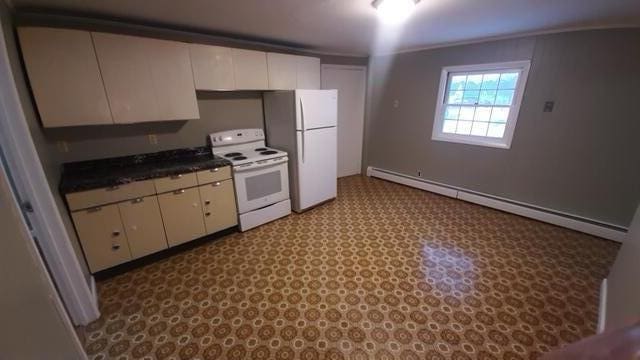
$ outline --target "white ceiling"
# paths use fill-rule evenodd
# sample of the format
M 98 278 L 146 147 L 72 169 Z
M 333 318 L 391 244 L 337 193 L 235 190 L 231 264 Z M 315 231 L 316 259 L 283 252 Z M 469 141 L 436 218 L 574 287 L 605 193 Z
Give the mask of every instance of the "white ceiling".
M 315 51 L 348 55 L 367 55 L 375 52 L 405 50 L 522 34 L 570 29 L 628 26 L 640 26 L 640 0 L 421 0 L 412 16 L 396 34 L 381 28 L 370 0 L 177 0 L 6 0 L 18 10 L 47 10 L 129 21 L 139 21 L 213 33 L 224 33 L 307 48 Z M 382 37 L 385 43 L 380 45 Z

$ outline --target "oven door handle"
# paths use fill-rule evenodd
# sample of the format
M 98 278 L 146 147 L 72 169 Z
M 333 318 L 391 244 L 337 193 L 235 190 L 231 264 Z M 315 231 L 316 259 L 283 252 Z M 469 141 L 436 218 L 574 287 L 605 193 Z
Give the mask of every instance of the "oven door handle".
M 278 159 L 274 161 L 268 160 L 264 162 L 257 162 L 254 164 L 245 165 L 241 165 L 234 167 L 234 172 L 242 172 L 269 167 L 270 167 L 282 164 L 287 162 L 288 158 L 286 157 L 284 158 Z

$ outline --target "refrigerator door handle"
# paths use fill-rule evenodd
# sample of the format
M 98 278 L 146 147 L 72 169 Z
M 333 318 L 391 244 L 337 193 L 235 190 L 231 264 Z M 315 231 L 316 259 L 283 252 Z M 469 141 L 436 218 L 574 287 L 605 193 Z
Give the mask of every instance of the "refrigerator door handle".
M 304 115 L 304 107 L 302 98 L 300 98 L 299 101 L 300 105 L 301 123 L 301 129 L 302 131 L 306 130 L 305 126 Z
M 301 144 L 302 150 L 301 148 L 302 163 L 305 163 L 305 130 L 301 131 Z

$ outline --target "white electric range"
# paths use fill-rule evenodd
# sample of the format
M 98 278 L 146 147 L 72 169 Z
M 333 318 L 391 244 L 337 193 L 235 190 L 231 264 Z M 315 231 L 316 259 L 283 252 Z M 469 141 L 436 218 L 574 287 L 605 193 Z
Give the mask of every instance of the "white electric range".
M 290 214 L 291 206 L 289 191 L 288 166 L 288 157 L 286 152 L 265 146 L 265 137 L 262 129 L 240 129 L 213 133 L 209 135 L 213 153 L 230 161 L 232 165 L 236 197 L 238 207 L 240 230 L 245 231 L 260 225 Z

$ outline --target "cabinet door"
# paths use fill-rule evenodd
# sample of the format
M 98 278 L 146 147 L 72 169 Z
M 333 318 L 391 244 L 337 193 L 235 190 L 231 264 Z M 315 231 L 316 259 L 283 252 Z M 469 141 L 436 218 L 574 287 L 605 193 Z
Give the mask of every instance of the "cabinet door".
M 235 89 L 235 80 L 231 48 L 198 44 L 190 44 L 189 46 L 193 76 L 196 90 L 231 90 Z
M 232 179 L 221 181 L 201 186 L 199 188 L 204 214 L 206 233 L 209 234 L 237 225 L 237 212 L 235 194 Z
M 297 89 L 321 89 L 320 72 L 321 71 L 320 64 L 320 59 L 313 57 L 297 56 Z
M 146 43 L 147 39 L 137 37 L 103 33 L 92 33 L 94 44 L 110 106 L 115 123 L 131 123 L 147 121 L 157 121 L 160 117 L 159 108 L 154 88 L 154 83 L 151 70 L 149 66 Z
M 24 61 L 40 116 L 45 127 L 109 124 L 113 122 L 90 33 L 86 31 L 36 27 L 20 27 L 18 32 Z
M 117 205 L 109 205 L 90 209 L 73 212 L 72 217 L 84 252 L 89 266 L 92 272 L 96 272 L 119 264 L 131 260 L 131 254 L 129 249 L 126 235 L 123 230 L 123 226 L 121 220 L 119 210 Z
M 234 73 L 236 84 L 236 89 L 243 90 L 263 90 L 268 89 L 268 74 L 266 52 L 238 49 L 232 49 L 232 53 L 234 68 Z
M 148 196 L 124 202 L 118 204 L 123 224 L 127 238 L 132 258 L 138 258 L 159 251 L 168 247 L 157 198 L 156 196 Z
M 159 116 L 156 120 L 174 120 L 199 119 L 199 111 L 197 102 L 188 46 L 186 43 L 154 39 L 144 39 L 147 51 L 147 56 L 154 88 L 158 103 L 158 112 Z
M 162 217 L 169 246 L 173 246 L 193 240 L 204 235 L 205 231 L 203 216 L 198 188 L 192 188 L 188 189 L 178 190 L 169 193 L 158 195 L 158 199 L 160 206 Z
M 278 90 L 289 90 L 296 89 L 297 69 L 297 56 L 274 53 L 267 53 L 269 85 L 269 89 Z

